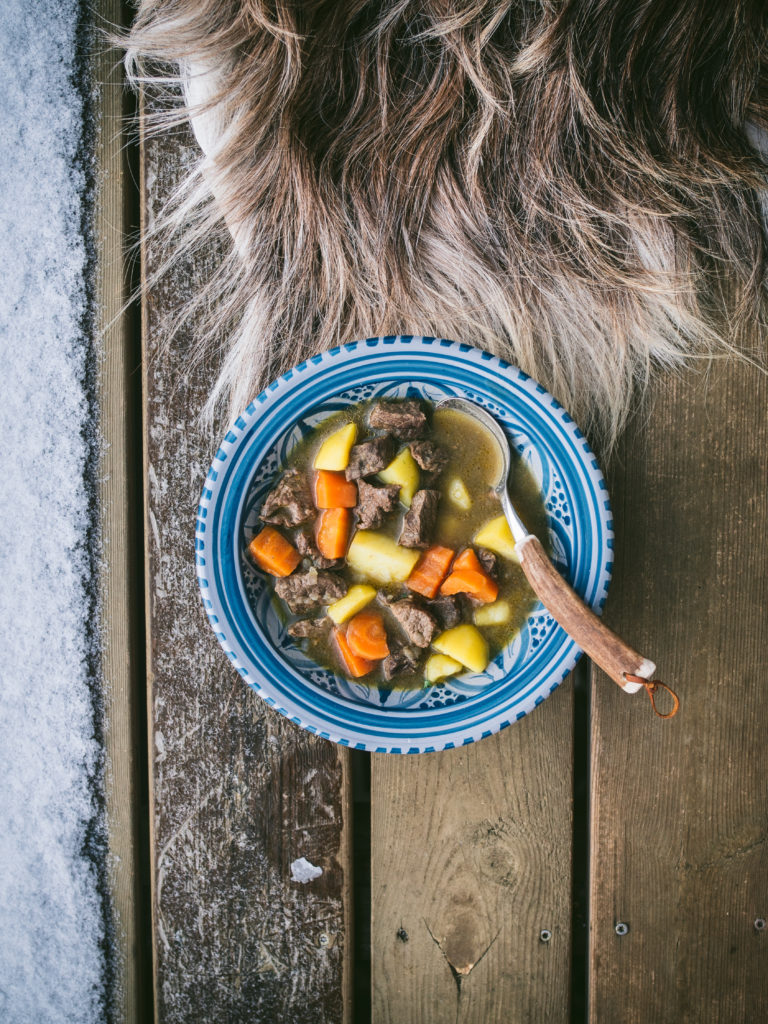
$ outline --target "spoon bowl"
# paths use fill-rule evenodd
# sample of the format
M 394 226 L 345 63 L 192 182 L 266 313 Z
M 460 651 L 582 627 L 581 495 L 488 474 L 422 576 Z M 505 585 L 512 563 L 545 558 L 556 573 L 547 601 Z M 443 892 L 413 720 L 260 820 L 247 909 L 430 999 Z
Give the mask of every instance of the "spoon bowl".
M 511 467 L 511 455 L 508 438 L 498 422 L 487 410 L 475 403 L 463 398 L 453 397 L 440 402 L 435 410 L 451 410 L 463 413 L 485 427 L 494 438 L 499 448 L 501 467 L 499 478 L 493 490 L 498 494 L 506 517 L 516 543 L 528 536 L 529 532 L 516 510 L 509 496 L 508 484 Z

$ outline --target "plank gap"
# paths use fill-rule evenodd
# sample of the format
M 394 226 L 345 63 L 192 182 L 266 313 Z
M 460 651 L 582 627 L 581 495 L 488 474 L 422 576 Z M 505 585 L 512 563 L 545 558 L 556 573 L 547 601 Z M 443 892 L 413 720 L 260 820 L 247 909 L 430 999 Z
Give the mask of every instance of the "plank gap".
M 371 762 L 369 753 L 361 751 L 350 751 L 349 757 L 353 801 L 352 846 L 353 881 L 352 890 L 353 944 L 352 951 L 353 991 L 353 1005 L 350 1018 L 357 1024 L 370 1024 L 372 1015 L 371 1000 Z
M 573 811 L 572 868 L 571 972 L 570 1015 L 571 1024 L 586 1024 L 588 991 L 589 827 L 589 751 L 591 702 L 590 689 L 590 662 L 583 657 L 572 673 L 574 710 L 573 717 Z
M 121 53 L 107 42 L 107 34 L 129 24 L 134 13 L 124 0 L 101 0 L 87 11 L 89 70 L 93 86 L 92 104 L 94 199 L 93 215 L 96 377 L 99 429 L 98 497 L 99 501 L 101 672 L 105 698 L 106 800 L 110 916 L 114 972 L 107 976 L 108 995 L 107 1020 L 135 1024 L 152 1021 L 151 905 L 149 846 L 147 832 L 149 811 L 147 753 L 144 573 L 141 336 L 139 302 L 129 300 L 138 292 L 139 268 L 129 248 L 139 232 L 138 145 L 135 96 L 125 88 Z
M 124 117 L 128 128 L 124 136 L 123 155 L 126 172 L 126 183 L 124 191 L 126 239 L 130 246 L 126 256 L 126 271 L 132 300 L 128 310 L 129 368 L 126 398 L 128 448 L 130 591 L 133 611 L 132 636 L 135 662 L 134 691 L 136 754 L 138 838 L 136 854 L 136 915 L 138 989 L 137 998 L 138 1021 L 154 1022 L 152 914 L 149 771 L 150 761 L 148 722 L 146 599 L 145 581 L 143 416 L 142 329 L 140 293 L 141 279 L 140 254 L 132 242 L 139 237 L 141 224 L 139 108 L 138 99 L 133 90 L 125 90 Z M 129 24 L 132 16 L 128 4 L 122 3 L 123 24 Z

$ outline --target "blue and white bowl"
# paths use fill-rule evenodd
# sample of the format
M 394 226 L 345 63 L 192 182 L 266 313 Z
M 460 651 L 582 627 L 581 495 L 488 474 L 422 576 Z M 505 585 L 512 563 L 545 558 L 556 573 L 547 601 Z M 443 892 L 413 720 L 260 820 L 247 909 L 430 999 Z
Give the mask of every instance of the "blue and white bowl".
M 426 337 L 392 336 L 357 342 L 314 356 L 268 386 L 233 423 L 216 454 L 203 488 L 196 526 L 196 566 L 204 606 L 217 638 L 242 677 L 269 705 L 309 732 L 357 749 L 392 753 L 415 753 L 456 747 L 486 737 L 522 718 L 557 688 L 582 652 L 540 604 L 534 609 L 521 631 L 482 673 L 467 673 L 424 690 L 389 690 L 347 680 L 312 662 L 287 633 L 274 604 L 271 585 L 251 567 L 244 553 L 247 540 L 258 530 L 258 510 L 294 446 L 328 416 L 352 404 L 375 397 L 417 397 L 436 402 L 451 396 L 465 396 L 489 410 L 501 423 L 540 486 L 547 514 L 553 560 L 576 590 L 598 614 L 604 605 L 612 566 L 613 533 L 608 493 L 596 460 L 579 428 L 548 392 L 522 372 L 490 354 L 464 344 Z

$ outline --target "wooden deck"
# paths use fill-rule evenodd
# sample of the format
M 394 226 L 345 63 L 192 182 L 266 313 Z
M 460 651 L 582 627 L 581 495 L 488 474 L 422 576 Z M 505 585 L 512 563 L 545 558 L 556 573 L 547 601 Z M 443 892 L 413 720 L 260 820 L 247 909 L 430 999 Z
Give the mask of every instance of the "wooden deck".
M 768 643 L 768 386 L 764 375 L 747 365 L 723 362 L 667 382 L 637 418 L 607 472 L 617 537 L 614 579 L 604 617 L 639 648 L 652 654 L 681 697 L 682 711 L 668 723 L 654 718 L 643 694 L 631 698 L 584 664 L 535 713 L 496 736 L 457 751 L 406 757 L 353 753 L 302 732 L 266 707 L 223 658 L 201 609 L 193 567 L 194 511 L 218 437 L 201 435 L 195 423 L 215 368 L 188 372 L 193 325 L 166 358 L 158 355 L 175 307 L 210 271 L 206 260 L 179 266 L 144 298 L 141 321 L 118 312 L 127 292 L 119 243 L 139 205 L 144 229 L 187 166 L 194 147 L 185 133 L 141 140 L 139 182 L 130 174 L 130 148 L 115 126 L 124 104 L 113 57 L 101 56 L 101 107 L 97 225 L 106 347 L 101 379 L 104 455 L 105 613 L 108 632 L 110 802 L 115 930 L 121 945 L 115 1015 L 126 1022 L 304 1022 L 458 1024 L 532 1021 L 664 1024 L 755 1022 L 768 1019 L 768 833 L 765 773 L 768 694 L 762 658 Z M 300 855 L 323 867 L 322 877 L 306 885 L 291 881 L 290 863 Z M 145 280 L 157 264 L 158 254 L 146 243 L 141 256 Z M 101 3 L 116 22 L 122 5 Z

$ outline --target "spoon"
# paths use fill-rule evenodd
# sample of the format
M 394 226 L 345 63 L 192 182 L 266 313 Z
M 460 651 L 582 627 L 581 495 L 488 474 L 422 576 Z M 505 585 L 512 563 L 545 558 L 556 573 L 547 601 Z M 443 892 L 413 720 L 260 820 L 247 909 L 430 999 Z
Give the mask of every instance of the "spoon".
M 494 489 L 498 495 L 515 542 L 515 550 L 529 584 L 547 609 L 583 651 L 627 693 L 632 694 L 646 688 L 654 709 L 661 717 L 672 717 L 679 706 L 678 698 L 666 685 L 651 678 L 656 669 L 655 663 L 640 654 L 607 627 L 576 593 L 551 562 L 538 538 L 528 530 L 516 510 L 509 495 L 508 487 L 511 459 L 508 439 L 496 419 L 476 403 L 460 398 L 442 400 L 437 406 L 437 410 L 454 410 L 470 417 L 484 426 L 496 441 L 501 455 L 502 467 L 499 479 Z M 664 687 L 672 696 L 675 705 L 669 714 L 663 715 L 656 709 L 654 697 L 658 686 Z

